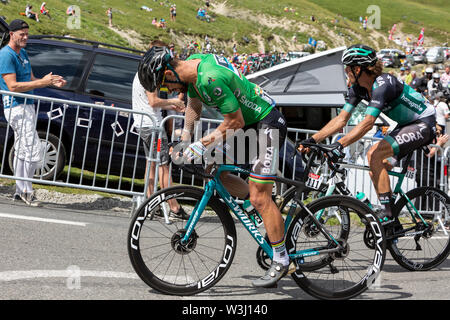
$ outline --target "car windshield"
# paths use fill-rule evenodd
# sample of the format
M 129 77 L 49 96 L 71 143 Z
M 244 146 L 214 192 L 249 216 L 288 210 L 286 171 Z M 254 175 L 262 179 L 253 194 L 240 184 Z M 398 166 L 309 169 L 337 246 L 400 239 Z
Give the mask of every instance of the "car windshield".
M 434 48 L 430 49 L 427 53 L 427 55 L 436 55 L 438 53 L 438 49 L 437 48 Z

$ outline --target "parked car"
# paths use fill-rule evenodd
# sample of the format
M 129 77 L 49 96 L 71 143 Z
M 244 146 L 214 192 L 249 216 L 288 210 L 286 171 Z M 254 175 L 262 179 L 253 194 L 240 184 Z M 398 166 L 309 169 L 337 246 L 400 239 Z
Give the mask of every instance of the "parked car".
M 121 127 L 125 132 L 130 126 L 129 113 L 120 113 L 93 108 L 81 107 L 68 108 L 60 104 L 40 101 L 37 119 L 37 131 L 42 140 L 47 137 L 47 130 L 49 126 L 48 139 L 49 143 L 43 175 L 43 179 L 52 179 L 60 174 L 71 156 L 71 165 L 99 173 L 106 173 L 131 177 L 134 175 L 140 177 L 145 173 L 145 159 L 144 152 L 136 152 L 138 136 L 134 134 L 117 134 L 117 128 Z M 42 77 L 51 72 L 63 76 L 68 84 L 62 88 L 50 87 L 34 90 L 35 95 L 74 101 L 131 109 L 132 83 L 142 52 L 131 49 L 91 41 L 55 36 L 30 36 L 26 47 L 35 77 Z M 6 158 L 10 168 L 4 168 L 2 172 L 12 171 L 13 147 L 13 131 L 8 129 L 9 135 L 5 138 L 8 126 L 3 113 L 3 107 L 0 107 L 0 152 L 6 151 Z M 51 121 L 50 128 L 48 112 L 58 109 L 63 110 L 64 116 Z M 136 154 L 138 154 L 136 172 L 134 172 Z M 53 156 L 60 149 L 58 160 Z M 96 152 L 85 152 L 85 150 L 96 150 Z M 111 148 L 111 141 L 114 141 L 114 148 Z M 125 142 L 127 147 L 123 158 Z M 113 123 L 119 123 L 113 128 Z
M 426 64 L 427 62 L 425 53 L 420 52 L 416 52 L 414 53 L 413 54 L 413 58 L 415 63 L 418 64 Z
M 398 56 L 393 55 L 391 54 L 387 54 L 389 55 L 385 55 L 381 58 L 382 64 L 383 62 L 384 67 L 389 67 L 396 68 L 401 66 L 402 64 Z
M 386 55 L 394 55 L 399 57 L 399 59 L 404 59 L 406 58 L 406 54 L 402 51 L 397 49 L 381 49 L 377 54 L 377 58 L 380 59 L 381 59 Z
M 440 47 L 433 47 L 428 50 L 426 54 L 427 63 L 434 63 L 432 64 L 443 63 L 445 60 L 445 54 L 444 48 Z
M 68 84 L 62 88 L 51 87 L 34 90 L 34 94 L 41 96 L 118 107 L 131 110 L 131 97 L 132 83 L 142 52 L 120 47 L 72 38 L 48 36 L 30 36 L 26 50 L 27 50 L 35 76 L 42 77 L 51 71 L 64 77 Z M 145 173 L 145 159 L 142 143 L 137 153 L 137 135 L 129 134 L 116 135 L 110 125 L 117 121 L 123 130 L 127 130 L 133 122 L 127 114 L 92 109 L 83 107 L 77 108 L 65 108 L 57 103 L 40 101 L 37 128 L 39 136 L 44 140 L 47 136 L 47 129 L 49 121 L 48 112 L 60 108 L 65 109 L 63 126 L 60 118 L 53 121 L 48 134 L 49 148 L 45 157 L 46 161 L 42 178 L 51 180 L 59 176 L 71 156 L 71 166 L 102 173 L 106 173 L 128 177 L 143 177 Z M 13 133 L 10 129 L 6 139 L 7 123 L 3 113 L 3 108 L 0 101 L 0 154 L 6 149 L 6 157 L 9 167 L 2 170 L 12 172 L 14 151 L 13 144 Z M 285 154 L 283 147 L 280 151 L 280 171 L 284 168 L 289 177 L 292 177 L 294 162 L 290 155 L 295 151 L 294 142 L 289 140 Z M 221 115 L 217 110 L 205 108 L 202 117 L 220 119 Z M 303 167 L 298 156 L 295 177 L 299 179 L 303 173 Z M 90 125 L 78 125 L 75 119 L 90 119 Z M 55 154 L 60 149 L 58 160 L 49 155 Z M 96 150 L 100 142 L 99 152 L 85 152 L 85 150 Z M 111 152 L 111 142 L 114 138 L 114 147 Z M 123 159 L 125 142 L 127 148 Z M 178 171 L 176 169 L 172 171 L 176 175 Z M 189 179 L 189 173 L 184 176 Z

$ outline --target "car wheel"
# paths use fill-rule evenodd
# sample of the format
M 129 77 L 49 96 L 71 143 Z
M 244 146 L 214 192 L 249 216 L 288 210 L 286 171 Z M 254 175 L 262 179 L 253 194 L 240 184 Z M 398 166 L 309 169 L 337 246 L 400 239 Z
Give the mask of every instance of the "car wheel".
M 53 135 L 52 133 L 48 133 L 48 141 L 45 152 L 43 165 L 37 168 L 35 174 L 33 178 L 40 179 L 42 174 L 42 180 L 51 180 L 56 179 L 60 175 L 64 168 L 65 163 L 66 153 L 64 146 L 57 136 Z M 8 158 L 9 168 L 13 173 L 14 149 L 12 146 L 8 153 Z M 45 143 L 47 135 L 47 132 L 38 132 L 41 142 Z M 58 147 L 60 148 L 59 153 L 58 152 Z

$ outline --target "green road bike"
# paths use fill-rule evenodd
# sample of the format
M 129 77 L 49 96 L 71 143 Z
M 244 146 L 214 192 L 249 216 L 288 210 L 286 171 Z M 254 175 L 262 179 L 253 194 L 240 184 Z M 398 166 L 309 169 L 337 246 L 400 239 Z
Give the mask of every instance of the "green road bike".
M 396 177 L 397 181 L 393 192 L 396 199 L 392 214 L 397 218 L 399 223 L 393 231 L 386 234 L 387 247 L 395 261 L 401 266 L 412 271 L 425 271 L 436 267 L 446 260 L 450 252 L 450 236 L 444 226 L 443 221 L 450 216 L 450 198 L 443 190 L 430 186 L 421 186 L 406 192 L 401 187 L 404 180 L 411 173 L 408 169 L 410 161 L 414 153 L 412 152 L 403 159 L 400 172 L 388 171 L 389 175 Z M 312 165 L 307 166 L 308 170 L 305 174 L 308 178 L 306 184 L 315 190 L 315 197 L 325 196 L 333 194 L 340 194 L 355 197 L 346 186 L 346 170 L 342 167 L 352 167 L 352 165 L 345 164 L 330 166 L 331 174 L 329 179 L 320 172 L 321 166 L 325 161 L 323 157 L 324 150 L 318 145 L 312 144 L 308 146 L 312 151 L 311 156 L 303 161 L 319 162 L 316 168 Z M 295 188 L 290 188 L 280 197 L 280 211 L 285 212 L 290 209 L 296 192 Z M 368 246 L 373 246 L 373 235 L 369 229 L 365 231 L 365 241 Z M 366 198 L 366 205 L 373 206 Z M 355 195 L 360 198 L 361 193 Z M 266 260 L 264 268 L 268 262 Z M 362 168 L 357 166 L 358 170 Z
M 157 291 L 172 295 L 194 295 L 213 287 L 225 274 L 231 265 L 237 248 L 236 221 L 240 222 L 268 258 L 272 259 L 272 249 L 264 234 L 262 225 L 258 227 L 225 188 L 220 180 L 220 175 L 224 172 L 250 174 L 247 170 L 231 165 L 215 166 L 212 175 L 196 169 L 195 174 L 209 180 L 204 189 L 190 186 L 175 186 L 161 190 L 150 197 L 139 207 L 132 219 L 128 234 L 127 244 L 130 260 L 136 272 L 143 281 Z M 293 200 L 298 204 L 299 210 L 292 210 L 285 218 L 285 236 L 287 249 L 291 260 L 290 274 L 299 287 L 312 296 L 322 299 L 346 299 L 354 297 L 362 293 L 374 283 L 384 263 L 386 244 L 384 231 L 376 215 L 367 205 L 349 196 L 337 195 L 321 198 L 304 205 L 299 196 L 309 190 L 305 183 L 277 177 L 276 181 L 294 186 L 296 191 Z M 167 225 L 165 217 L 159 217 L 156 213 L 168 205 L 168 201 L 175 199 L 190 216 L 188 221 L 177 220 Z M 371 230 L 373 237 L 373 247 L 365 246 L 364 237 L 366 230 Z M 326 223 L 315 218 L 319 212 L 324 216 L 330 216 Z M 234 214 L 235 220 L 230 213 Z

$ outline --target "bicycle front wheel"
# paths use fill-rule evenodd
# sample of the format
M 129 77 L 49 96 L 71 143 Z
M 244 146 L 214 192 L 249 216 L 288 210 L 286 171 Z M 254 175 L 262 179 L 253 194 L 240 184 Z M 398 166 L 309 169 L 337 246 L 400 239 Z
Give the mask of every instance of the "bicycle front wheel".
M 161 190 L 145 201 L 139 208 L 132 219 L 127 239 L 128 253 L 132 264 L 136 272 L 143 281 L 154 289 L 165 294 L 180 295 L 194 295 L 210 288 L 220 280 L 229 268 L 234 257 L 236 245 L 236 231 L 234 223 L 225 205 L 215 197 L 211 197 L 191 234 L 186 244 L 181 241 L 187 230 L 187 221 L 179 220 L 166 225 L 164 217 L 157 213 L 163 210 L 169 210 L 170 205 L 175 206 L 180 205 L 187 214 L 193 214 L 194 209 L 203 197 L 204 191 L 198 188 L 186 186 L 177 186 Z
M 400 198 L 394 207 L 394 215 L 398 217 L 401 227 L 396 232 L 402 232 L 403 235 L 388 241 L 388 248 L 392 256 L 397 263 L 408 270 L 413 271 L 424 271 L 429 270 L 437 266 L 447 259 L 450 252 L 450 236 L 444 225 L 446 218 L 450 217 L 450 199 L 446 193 L 434 187 L 420 187 L 405 193 L 415 208 L 411 206 L 405 197 Z M 426 226 L 415 212 L 414 208 L 418 211 L 427 224 Z
M 329 230 L 333 228 L 331 222 L 321 224 L 327 231 L 332 240 L 326 238 L 322 232 L 314 237 L 305 237 L 304 229 L 308 227 L 308 222 L 311 218 L 309 213 L 304 209 L 297 214 L 290 225 L 286 235 L 286 245 L 290 255 L 303 253 L 303 256 L 294 258 L 296 269 L 292 276 L 295 281 L 305 292 L 319 299 L 347 299 L 357 296 L 366 290 L 373 284 L 380 272 L 384 263 L 386 247 L 384 231 L 372 210 L 363 203 L 351 197 L 339 195 L 334 195 L 317 199 L 307 205 L 307 209 L 315 216 L 319 213 L 337 220 L 340 216 L 340 222 L 336 234 Z M 369 244 L 366 236 L 368 227 L 373 236 Z M 330 250 L 336 248 L 336 241 L 342 246 L 338 252 Z M 321 268 L 317 268 L 320 260 L 322 264 Z

